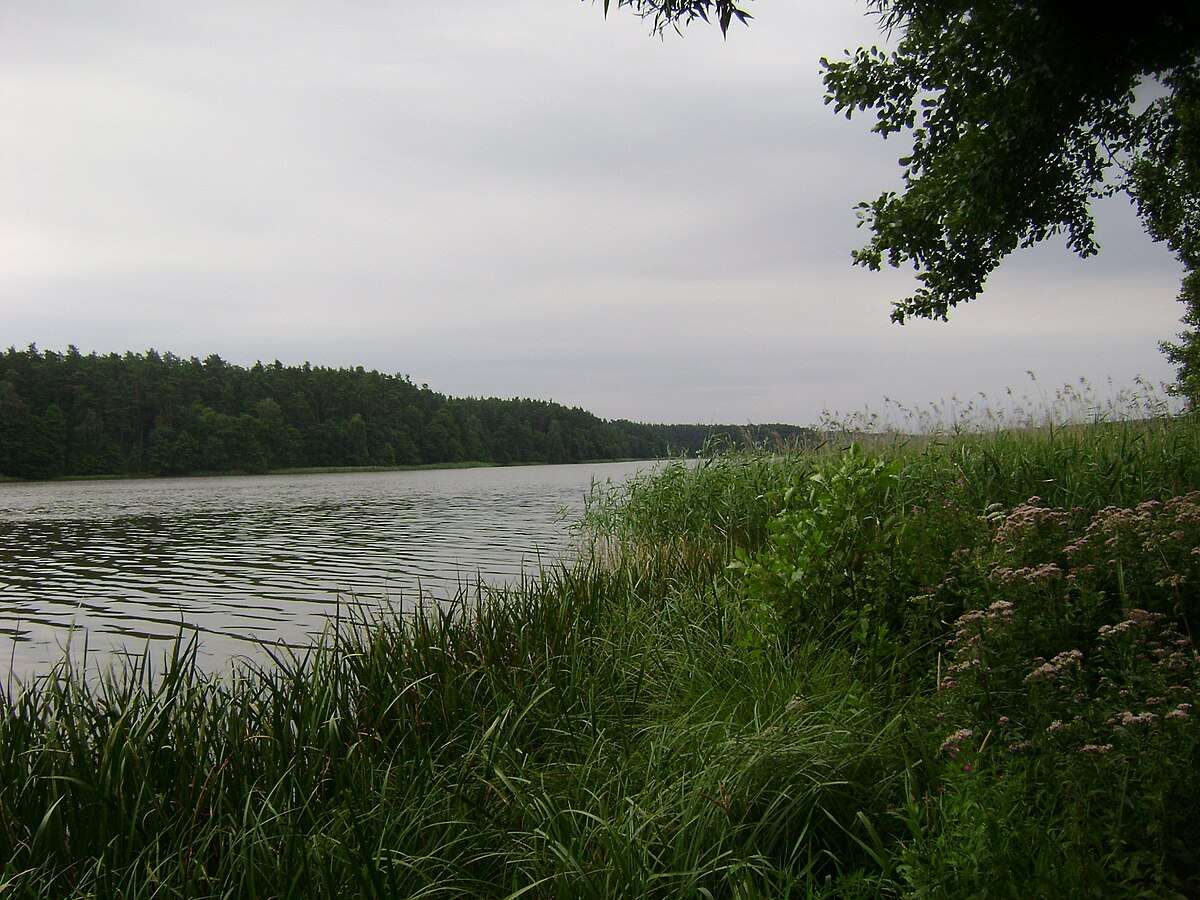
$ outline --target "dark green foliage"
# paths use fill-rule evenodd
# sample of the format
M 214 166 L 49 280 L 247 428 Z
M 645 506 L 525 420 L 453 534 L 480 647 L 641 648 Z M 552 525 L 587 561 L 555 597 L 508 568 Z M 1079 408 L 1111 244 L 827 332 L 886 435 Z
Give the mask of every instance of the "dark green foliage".
M 767 547 L 752 560 L 744 555 L 734 567 L 746 571 L 746 602 L 762 616 L 759 633 L 782 631 L 788 644 L 817 630 L 828 639 L 849 638 L 871 664 L 890 661 L 895 656 L 896 634 L 903 626 L 902 609 L 892 601 L 897 594 L 912 594 L 918 582 L 913 570 L 922 558 L 909 550 L 902 508 L 897 508 L 901 471 L 898 462 L 866 456 L 854 445 L 842 456 L 826 461 L 784 495 L 784 508 L 770 523 Z
M 1173 390 L 1187 399 L 1192 410 L 1200 410 L 1200 270 L 1192 270 L 1185 276 L 1179 300 L 1184 304 L 1186 310 L 1182 320 L 1185 328 L 1176 342 L 1164 342 L 1162 348 L 1168 359 L 1176 366 L 1177 378 Z
M 895 306 L 893 318 L 901 322 L 910 316 L 945 318 L 952 307 L 978 296 L 988 275 L 1014 250 L 1063 233 L 1071 249 L 1083 257 L 1097 252 L 1090 202 L 1121 191 L 1132 197 L 1150 234 L 1168 244 L 1186 265 L 1196 264 L 1200 248 L 1200 129 L 1196 125 L 1196 98 L 1200 92 L 1200 6 L 1186 2 L 1157 3 L 1126 15 L 1103 16 L 1087 5 L 1053 0 L 956 2 L 941 0 L 872 0 L 884 29 L 899 36 L 894 52 L 860 49 L 848 60 L 824 63 L 828 102 L 847 114 L 872 109 L 877 117 L 874 131 L 883 136 L 904 132 L 912 138 L 912 148 L 902 159 L 904 191 L 885 193 L 858 208 L 873 237 L 855 256 L 856 263 L 877 269 L 884 263 L 913 265 L 923 286 Z M 1139 112 L 1134 90 L 1147 81 L 1158 81 L 1166 93 Z
M 747 24 L 751 15 L 738 0 L 617 0 L 616 5 L 621 8 L 628 8 L 644 19 L 650 21 L 654 31 L 658 34 L 668 28 L 679 28 L 697 21 L 718 24 L 723 34 L 727 33 L 729 26 L 735 18 L 743 24 Z M 601 0 L 606 16 L 612 4 L 612 0 Z
M 713 441 L 728 443 L 796 442 L 812 435 L 809 430 L 787 425 L 746 426 L 650 425 L 622 420 L 604 421 L 581 409 L 531 399 L 451 398 L 406 379 L 373 371 L 272 365 L 235 366 L 217 357 L 184 360 L 169 354 L 82 355 L 73 348 L 64 354 L 32 348 L 0 354 L 0 475 L 28 478 L 105 474 L 179 474 L 228 471 L 261 472 L 282 468 L 409 465 L 469 462 L 557 463 L 694 454 Z

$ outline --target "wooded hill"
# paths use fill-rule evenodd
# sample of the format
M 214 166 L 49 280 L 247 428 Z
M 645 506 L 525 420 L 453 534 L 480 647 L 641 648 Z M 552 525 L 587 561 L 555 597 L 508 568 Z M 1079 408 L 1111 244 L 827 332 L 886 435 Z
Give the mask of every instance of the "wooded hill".
M 386 466 L 478 461 L 501 464 L 573 462 L 697 453 L 708 442 L 789 442 L 810 440 L 814 433 L 798 426 L 661 425 L 601 419 L 582 409 L 534 399 L 453 398 L 412 382 L 408 377 L 355 368 L 333 368 L 257 363 L 247 369 L 212 355 L 202 361 L 157 352 L 83 355 L 72 346 L 65 354 L 31 347 L 24 350 L 9 348 L 0 358 L 0 474 L 24 478 L 106 474 L 178 474 L 233 471 L 256 472 L 295 467 Z

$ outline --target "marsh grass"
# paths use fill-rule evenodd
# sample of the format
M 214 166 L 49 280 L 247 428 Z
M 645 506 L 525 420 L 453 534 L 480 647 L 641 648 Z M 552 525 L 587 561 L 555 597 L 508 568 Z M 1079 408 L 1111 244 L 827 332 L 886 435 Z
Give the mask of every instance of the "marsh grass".
M 1085 521 L 1103 509 L 1180 496 L 1200 485 L 1200 425 L 1191 417 L 1148 421 L 897 438 L 848 452 L 837 442 L 805 453 L 747 452 L 676 464 L 592 494 L 584 521 L 589 542 L 579 561 L 503 589 L 473 588 L 448 605 L 428 604 L 408 616 L 358 606 L 320 643 L 217 678 L 196 668 L 194 645 L 183 644 L 159 667 L 134 659 L 97 681 L 66 663 L 33 683 L 7 689 L 0 715 L 0 890 L 18 897 L 405 897 L 482 896 L 571 897 L 989 896 L 1186 894 L 1196 886 L 1197 868 L 1153 827 L 1128 829 L 1137 816 L 1178 830 L 1197 801 L 1195 719 L 1176 717 L 1163 738 L 1136 735 L 1103 756 L 1038 737 L 1028 755 L 1011 751 L 1053 708 L 1021 680 L 1026 669 L 997 669 L 1007 724 L 997 721 L 996 685 L 970 680 L 942 689 L 961 617 L 1006 597 L 1039 640 L 1051 641 L 1039 601 L 990 577 L 1007 546 L 995 535 L 1030 497 Z M 1004 652 L 1023 667 L 1032 650 L 1006 631 Z M 1123 616 L 1120 601 L 1094 609 Z
M 1138 376 L 1128 386 L 1119 387 L 1109 378 L 1100 389 L 1086 378 L 1051 388 L 1042 383 L 1033 371 L 1027 371 L 1028 380 L 1023 386 L 1011 387 L 994 396 L 982 391 L 964 399 L 956 395 L 922 404 L 907 404 L 896 398 L 885 397 L 881 407 L 845 412 L 824 410 L 819 426 L 826 435 L 933 435 L 994 434 L 999 431 L 1024 432 L 1055 426 L 1160 420 L 1183 412 L 1183 404 L 1169 385 L 1156 385 Z
M 320 646 L 221 678 L 200 673 L 191 647 L 181 648 L 156 675 L 144 658 L 89 684 L 66 665 L 6 698 L 0 725 L 0 842 L 4 889 L 13 896 L 504 896 L 665 896 L 790 888 L 859 863 L 862 851 L 842 846 L 861 809 L 878 807 L 895 786 L 861 778 L 862 770 L 890 758 L 895 722 L 879 712 L 842 662 L 831 656 L 797 668 L 733 653 L 725 636 L 737 630 L 710 584 L 690 582 L 676 569 L 650 557 L 615 567 L 559 570 L 495 596 L 479 588 L 472 599 L 400 619 L 365 610 Z

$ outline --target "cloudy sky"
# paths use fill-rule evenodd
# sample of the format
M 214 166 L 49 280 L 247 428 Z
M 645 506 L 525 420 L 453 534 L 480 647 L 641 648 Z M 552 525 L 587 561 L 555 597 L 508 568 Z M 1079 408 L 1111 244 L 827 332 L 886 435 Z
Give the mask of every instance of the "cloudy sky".
M 1058 244 L 1015 256 L 991 281 L 986 295 L 943 323 L 888 324 L 889 303 L 911 290 L 907 272 L 872 273 L 850 266 L 849 252 L 863 240 L 850 207 L 896 184 L 903 143 L 871 135 L 867 118 L 848 122 L 823 105 L 818 58 L 880 40 L 861 0 L 761 0 L 753 27 L 652 38 L 641 20 L 574 0 L 468 0 L 418 5 L 398 0 L 319 2 L 6 3 L 0 40 L 0 343 L 102 351 L 155 348 L 177 354 L 368 367 L 403 373 L 451 395 L 542 396 L 605 415 L 657 421 L 813 421 L 822 409 L 877 407 L 885 395 L 916 403 L 1028 385 L 1028 369 L 1047 387 L 1084 377 L 1100 386 L 1171 377 L 1156 343 L 1178 331 L 1178 265 L 1142 234 L 1125 200 L 1108 201 L 1099 212 L 1100 257 L 1080 262 Z

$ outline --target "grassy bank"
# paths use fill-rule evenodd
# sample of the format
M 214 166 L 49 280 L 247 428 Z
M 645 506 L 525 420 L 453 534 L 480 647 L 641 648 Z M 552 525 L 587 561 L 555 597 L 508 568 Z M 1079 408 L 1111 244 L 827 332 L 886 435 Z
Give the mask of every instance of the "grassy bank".
M 344 628 L 321 649 L 220 680 L 199 673 L 182 652 L 158 678 L 137 667 L 87 689 L 65 669 L 7 698 L 0 724 L 0 879 L 10 896 L 418 896 L 639 897 L 1193 895 L 1200 889 L 1196 704 L 1200 666 L 1189 637 L 1197 621 L 1200 553 L 1200 423 L 1179 421 L 1022 432 L 774 458 L 741 456 L 671 466 L 590 503 L 591 550 L 576 567 L 405 620 L 375 617 Z

